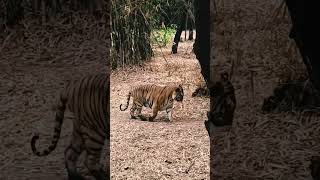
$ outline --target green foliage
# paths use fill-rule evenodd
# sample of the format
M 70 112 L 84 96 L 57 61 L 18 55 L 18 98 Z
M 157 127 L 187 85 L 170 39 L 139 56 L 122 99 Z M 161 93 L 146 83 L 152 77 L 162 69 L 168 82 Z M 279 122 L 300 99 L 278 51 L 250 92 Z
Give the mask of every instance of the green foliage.
M 159 29 L 153 30 L 152 33 L 151 41 L 153 46 L 164 47 L 166 47 L 169 43 L 173 41 L 173 38 L 176 31 L 176 25 L 172 25 L 168 27 L 163 27 Z
M 111 0 L 112 6 L 111 5 L 112 32 L 111 64 L 113 68 L 122 67 L 128 65 L 137 64 L 149 60 L 153 56 L 152 45 L 164 47 L 171 41 L 174 35 L 176 27 L 171 24 L 177 24 L 181 17 L 185 17 L 186 9 L 190 3 L 186 4 L 186 2 L 191 0 L 138 0 L 140 1 L 132 0 Z
M 150 41 L 150 37 L 152 28 L 152 17 L 153 11 L 152 4 L 147 0 L 136 2 L 132 2 L 129 0 L 112 0 L 112 10 L 111 14 L 112 20 L 112 38 L 111 63 L 113 68 L 122 67 L 128 64 L 136 64 L 142 61 L 150 59 L 153 55 Z

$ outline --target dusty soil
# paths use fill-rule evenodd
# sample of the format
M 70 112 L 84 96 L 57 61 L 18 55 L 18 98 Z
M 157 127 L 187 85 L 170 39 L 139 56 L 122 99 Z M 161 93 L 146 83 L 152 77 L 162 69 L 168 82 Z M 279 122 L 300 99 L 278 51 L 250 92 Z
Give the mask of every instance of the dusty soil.
M 112 179 L 144 179 L 148 180 L 155 179 L 209 179 L 209 138 L 204 126 L 204 122 L 208 108 L 209 98 L 192 98 L 191 96 L 197 85 L 202 82 L 199 65 L 192 51 L 193 42 L 188 41 L 179 43 L 178 54 L 170 54 L 170 48 L 161 49 L 157 49 L 154 58 L 140 67 L 122 69 L 112 72 L 111 79 L 111 163 Z M 173 122 L 167 122 L 165 118 L 165 112 L 160 113 L 154 122 L 147 122 L 130 119 L 129 110 L 125 111 L 119 111 L 119 105 L 126 102 L 128 92 L 132 87 L 143 84 L 151 84 L 153 83 L 161 85 L 178 84 L 179 82 L 183 86 L 185 95 L 183 104 L 177 103 L 173 111 Z M 142 113 L 147 114 L 152 112 L 144 108 Z
M 66 179 L 66 173 L 64 161 L 64 150 L 69 142 L 70 134 L 72 127 L 69 113 L 66 114 L 66 118 L 63 125 L 61 137 L 56 149 L 51 154 L 46 157 L 37 157 L 32 154 L 30 143 L 33 132 L 40 132 L 40 139 L 38 144 L 38 148 L 43 149 L 47 147 L 51 141 L 55 115 L 52 109 L 59 91 L 64 85 L 66 81 L 78 78 L 84 75 L 106 70 L 105 64 L 101 63 L 105 60 L 101 52 L 101 47 L 106 44 L 105 37 L 102 33 L 103 29 L 99 29 L 93 25 L 88 23 L 82 23 L 79 19 L 77 28 L 59 25 L 46 28 L 40 28 L 37 26 L 31 26 L 23 31 L 21 29 L 6 36 L 0 41 L 2 45 L 0 52 L 0 133 L 0 140 L 1 144 L 0 149 L 0 180 L 21 180 Z M 21 33 L 25 34 L 27 38 L 23 40 Z M 81 170 L 84 171 L 83 165 L 80 164 Z M 83 31 L 85 29 L 90 31 Z
M 283 180 L 294 179 L 310 179 L 309 165 L 311 156 L 320 155 L 320 118 L 319 113 L 303 114 L 300 119 L 297 113 L 262 114 L 261 109 L 263 99 L 271 95 L 273 90 L 279 82 L 299 79 L 305 72 L 304 66 L 292 40 L 288 36 L 291 25 L 288 13 L 284 16 L 283 9 L 277 10 L 281 2 L 277 1 L 237 0 L 217 0 L 217 13 L 213 22 L 214 28 L 212 35 L 212 55 L 215 57 L 211 65 L 215 73 L 222 70 L 231 71 L 232 64 L 234 64 L 232 80 L 236 90 L 237 104 L 233 126 L 230 132 L 218 133 L 211 139 L 211 160 L 212 179 L 244 179 L 279 179 Z

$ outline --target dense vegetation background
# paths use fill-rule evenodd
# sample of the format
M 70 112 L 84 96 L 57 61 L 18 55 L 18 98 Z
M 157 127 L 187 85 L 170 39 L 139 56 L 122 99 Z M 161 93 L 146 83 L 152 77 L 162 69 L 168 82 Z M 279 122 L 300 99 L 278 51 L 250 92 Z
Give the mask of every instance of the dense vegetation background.
M 112 0 L 112 12 L 111 16 L 112 20 L 112 37 L 111 62 L 112 68 L 121 67 L 125 66 L 127 64 L 136 64 L 150 59 L 153 55 L 152 47 L 156 46 L 159 47 L 163 47 L 167 45 L 172 41 L 178 21 L 184 16 L 184 11 L 192 9 L 192 1 L 178 0 L 171 1 L 167 0 L 143 0 L 139 1 L 125 0 Z

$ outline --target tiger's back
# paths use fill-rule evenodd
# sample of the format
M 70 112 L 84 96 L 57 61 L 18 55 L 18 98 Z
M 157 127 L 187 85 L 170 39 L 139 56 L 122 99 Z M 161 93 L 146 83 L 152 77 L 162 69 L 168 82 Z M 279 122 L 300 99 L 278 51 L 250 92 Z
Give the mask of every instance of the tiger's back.
M 133 101 L 137 103 L 140 103 L 146 107 L 152 108 L 153 103 L 155 102 L 159 104 L 160 111 L 161 110 L 166 110 L 162 108 L 164 108 L 169 105 L 173 103 L 170 100 L 172 95 L 176 87 L 177 86 L 168 86 L 150 85 L 146 85 L 144 86 L 140 86 L 136 88 L 131 91 L 131 96 L 133 97 Z
M 104 144 L 104 140 L 109 139 L 110 130 L 109 119 L 110 118 L 109 99 L 110 83 L 107 74 L 97 74 L 95 75 L 90 75 L 71 82 L 61 91 L 57 105 L 55 121 L 54 133 L 51 144 L 48 148 L 42 151 L 38 151 L 35 145 L 40 136 L 37 134 L 31 138 L 31 146 L 33 153 L 38 156 L 45 156 L 54 150 L 57 145 L 60 135 L 62 125 L 64 118 L 64 113 L 67 109 L 72 112 L 75 118 L 73 120 L 73 129 L 71 142 L 65 150 L 65 161 L 69 179 L 84 179 L 77 171 L 76 163 L 80 155 L 83 151 L 87 151 L 87 154 L 85 163 L 91 173 L 96 179 L 103 180 L 109 178 L 109 170 L 105 171 L 99 164 L 100 158 Z
M 109 82 L 106 75 L 94 75 L 85 77 L 80 80 L 77 80 L 71 83 L 67 86 L 66 90 L 62 92 L 61 97 L 67 99 L 67 109 L 74 114 L 75 118 L 74 124 L 79 127 L 73 128 L 77 131 L 81 131 L 83 126 L 92 130 L 96 130 L 100 133 L 102 137 L 106 138 L 106 135 L 109 131 L 109 121 L 107 121 L 110 115 L 108 106 L 109 93 L 105 93 L 109 90 Z

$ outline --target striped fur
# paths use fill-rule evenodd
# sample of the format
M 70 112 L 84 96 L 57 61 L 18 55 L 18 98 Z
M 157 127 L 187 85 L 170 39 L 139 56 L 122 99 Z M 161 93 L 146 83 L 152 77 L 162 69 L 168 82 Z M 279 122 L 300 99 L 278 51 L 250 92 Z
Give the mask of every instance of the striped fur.
M 106 74 L 100 74 L 96 75 L 87 76 L 75 81 L 70 82 L 61 93 L 59 97 L 55 119 L 54 135 L 50 146 L 46 149 L 42 151 L 37 151 L 35 144 L 39 138 L 39 134 L 33 135 L 31 142 L 31 147 L 34 154 L 38 156 L 46 156 L 56 148 L 59 139 L 65 111 L 67 108 L 75 117 L 73 121 L 73 129 L 71 143 L 65 150 L 65 161 L 69 179 L 85 179 L 77 173 L 76 167 L 76 163 L 79 156 L 83 151 L 87 151 L 86 164 L 92 175 L 98 180 L 102 180 L 109 179 L 109 171 L 105 172 L 99 164 L 100 158 L 104 144 L 105 139 L 109 140 L 110 128 L 109 120 L 110 116 L 109 103 L 110 95 L 109 97 L 110 83 Z
M 136 87 L 130 91 L 128 95 L 126 107 L 122 110 L 122 103 L 119 110 L 124 111 L 128 108 L 130 99 L 131 96 L 133 99 L 133 103 L 131 108 L 130 113 L 132 119 L 136 119 L 138 117 L 144 121 L 148 120 L 149 121 L 153 121 L 157 115 L 159 111 L 163 111 L 166 110 L 168 118 L 171 122 L 172 118 L 172 113 L 171 113 L 173 106 L 173 101 L 175 100 L 182 103 L 184 94 L 183 89 L 181 85 L 175 86 L 167 86 L 147 85 L 144 85 Z M 143 106 L 147 107 L 152 108 L 153 113 L 151 117 L 146 117 L 141 114 L 142 108 Z M 135 115 L 135 111 L 137 111 L 137 115 Z
M 236 102 L 235 91 L 233 86 L 229 79 L 228 73 L 223 73 L 222 72 L 220 81 L 216 82 L 213 86 L 209 87 L 210 91 L 210 96 L 214 98 L 210 112 L 208 112 L 208 117 L 211 122 L 216 126 L 219 126 L 232 125 L 233 117 L 236 106 Z M 207 131 L 209 129 L 208 122 L 205 122 L 205 127 L 206 125 Z

